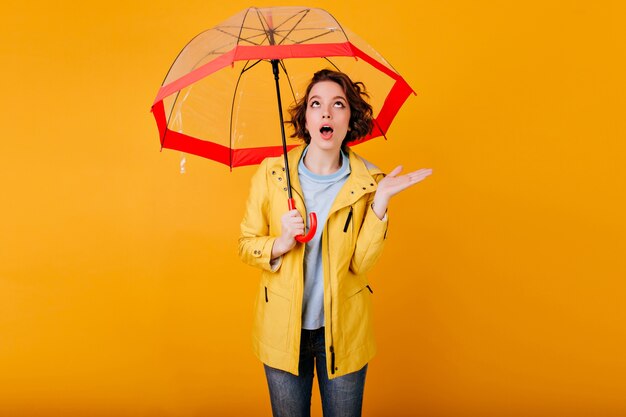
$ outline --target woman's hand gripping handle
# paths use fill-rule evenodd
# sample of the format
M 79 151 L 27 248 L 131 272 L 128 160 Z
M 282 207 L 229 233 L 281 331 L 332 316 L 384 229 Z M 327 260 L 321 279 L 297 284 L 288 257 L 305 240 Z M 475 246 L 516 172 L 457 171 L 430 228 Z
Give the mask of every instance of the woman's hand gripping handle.
M 311 240 L 314 236 L 316 232 L 317 228 L 317 218 L 316 213 L 312 212 L 309 215 L 309 229 L 308 233 L 301 235 L 295 236 L 295 238 L 298 242 L 305 243 Z M 295 210 L 295 200 L 292 198 L 288 200 L 289 210 Z

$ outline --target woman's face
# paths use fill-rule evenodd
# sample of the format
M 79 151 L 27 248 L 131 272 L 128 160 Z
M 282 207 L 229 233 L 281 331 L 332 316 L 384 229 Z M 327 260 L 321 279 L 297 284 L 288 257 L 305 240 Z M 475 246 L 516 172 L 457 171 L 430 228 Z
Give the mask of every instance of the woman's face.
M 321 150 L 335 150 L 338 152 L 345 137 L 348 131 L 351 112 L 348 101 L 342 87 L 338 84 L 332 81 L 322 81 L 315 84 L 311 90 L 307 101 L 306 120 L 306 127 L 311 138 L 310 146 L 318 147 Z

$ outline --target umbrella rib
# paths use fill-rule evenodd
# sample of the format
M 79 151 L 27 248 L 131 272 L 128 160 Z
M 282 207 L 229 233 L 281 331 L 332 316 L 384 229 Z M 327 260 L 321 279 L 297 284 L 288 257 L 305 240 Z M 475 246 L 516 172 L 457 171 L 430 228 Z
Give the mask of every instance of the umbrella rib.
M 263 43 L 255 43 L 251 40 L 254 36 L 246 38 L 241 38 L 241 34 L 244 29 L 251 30 L 256 30 L 260 32 L 258 36 L 267 35 L 260 29 L 248 27 L 242 24 L 241 26 L 217 26 L 209 30 L 214 29 L 225 34 L 233 37 L 237 39 L 237 44 L 238 46 L 240 39 L 253 45 L 260 45 Z M 206 31 L 197 35 L 189 41 L 185 47 L 181 49 L 176 58 L 171 65 L 166 75 L 162 84 L 164 84 L 178 59 L 186 48 L 196 39 L 208 31 Z M 196 63 L 192 68 L 196 68 L 201 61 L 209 55 L 217 55 L 222 54 L 216 51 L 226 46 L 229 44 L 224 44 L 207 53 L 199 60 Z M 237 35 L 229 32 L 221 28 L 230 28 L 235 29 L 239 28 L 239 34 Z M 244 22 L 251 8 L 247 9 L 242 22 Z
M 176 107 L 176 103 L 179 97 L 181 90 L 177 90 L 175 97 L 170 110 L 169 115 L 166 119 L 166 127 L 163 136 L 161 146 L 163 147 L 165 146 L 165 142 L 166 136 L 169 130 L 169 123 L 172 117 L 173 112 L 175 107 Z
M 341 25 L 337 20 L 332 14 L 328 13 L 330 15 L 337 25 L 339 29 L 344 36 L 347 42 L 349 39 L 345 31 Z
M 263 42 L 262 40 L 261 43 L 256 43 L 251 40 L 251 39 L 256 38 L 260 36 L 265 36 L 265 33 L 261 31 L 259 32 L 261 33 L 254 35 L 252 35 L 246 38 L 241 38 L 242 40 L 252 44 L 256 46 L 261 46 Z
M 373 118 L 373 123 L 376 124 L 376 125 L 383 136 L 385 140 L 389 140 L 388 139 L 385 133 L 381 127 L 380 126 L 376 118 Z
M 251 69 L 259 63 L 263 61 L 264 60 L 260 59 L 253 64 L 246 68 L 245 66 L 241 73 L 246 72 Z M 250 61 L 247 61 L 246 63 L 246 67 L 247 65 Z
M 222 55 L 227 52 L 218 52 L 217 49 L 225 47 L 229 44 L 225 44 L 223 45 L 222 45 L 217 48 L 210 51 L 204 55 L 193 65 L 191 69 L 195 70 L 206 57 L 210 55 Z M 223 31 L 218 28 L 213 28 L 225 34 L 235 37 L 235 35 L 234 34 Z M 260 45 L 248 40 L 249 38 L 245 39 L 242 39 L 256 46 Z M 261 36 L 259 35 L 253 35 L 256 36 Z M 239 38 L 237 39 L 241 39 L 243 38 Z
M 244 41 L 252 44 L 253 45 L 260 45 L 250 40 L 252 37 L 247 38 L 243 38 L 241 37 L 241 33 L 237 35 L 234 34 L 222 29 L 221 27 L 217 27 L 214 29 L 222 33 L 233 37 L 237 39 L 237 44 L 239 44 L 239 41 Z
M 234 109 L 236 96 L 241 79 L 244 73 L 251 69 L 255 66 L 263 60 L 257 60 L 253 65 L 249 65 L 250 61 L 246 61 L 246 63 L 241 71 L 239 75 L 233 91 L 233 95 L 231 103 L 230 119 L 229 130 L 229 144 L 230 142 L 229 151 L 229 162 L 232 170 L 233 164 L 233 156 L 232 158 L 233 150 L 233 123 Z
M 338 67 L 333 61 L 326 57 L 323 58 L 330 63 L 336 70 L 336 71 L 341 72 L 342 72 Z
M 299 24 L 309 11 L 309 9 L 305 9 L 295 14 L 275 27 L 270 27 L 265 17 L 261 13 L 257 8 L 257 14 L 259 21 L 265 32 L 267 41 L 271 45 L 277 45 L 274 39 L 274 35 L 277 34 L 277 29 L 293 18 L 299 14 L 306 13 L 292 28 L 287 34 L 287 35 Z M 285 40 L 286 36 L 283 36 L 283 41 L 280 42 L 279 45 Z M 291 41 L 296 44 L 299 42 Z
M 285 65 L 282 59 L 279 62 L 282 69 L 285 74 L 286 78 L 292 94 L 294 104 L 297 101 L 295 93 L 293 86 L 291 82 L 291 78 L 290 78 L 285 66 Z M 284 123 L 288 123 L 290 122 L 286 122 Z
M 203 55 L 202 58 L 197 61 L 192 68 L 193 69 L 197 68 L 198 64 L 208 56 L 211 55 L 222 55 L 229 51 L 221 52 L 220 53 L 219 49 L 227 47 L 231 44 L 229 43 L 225 43 L 210 51 Z M 221 27 L 215 27 L 211 29 L 222 33 L 230 36 L 234 38 L 241 39 L 239 36 L 222 29 Z M 253 45 L 257 46 L 259 45 L 248 39 L 242 39 Z
M 335 31 L 331 29 L 327 31 L 327 32 L 316 35 L 300 41 L 297 41 L 289 39 L 291 41 L 295 44 L 302 44 L 318 38 L 335 32 Z
M 293 31 L 314 30 L 319 30 L 324 28 L 296 28 L 306 17 L 310 13 L 310 9 L 305 9 L 296 13 L 274 28 L 270 29 L 261 13 L 257 9 L 257 15 L 261 24 L 264 29 L 260 29 L 243 25 L 239 27 L 235 26 L 225 26 L 215 27 L 214 29 L 232 37 L 237 38 L 237 44 L 243 41 L 256 46 L 264 44 L 262 43 L 264 42 L 256 43 L 250 39 L 258 36 L 262 36 L 270 42 L 268 34 L 271 30 L 275 34 L 281 36 L 283 39 L 277 45 L 281 45 L 287 40 L 292 42 L 295 44 L 301 44 L 336 31 L 335 29 L 330 29 L 326 32 L 306 39 L 301 41 L 296 41 L 288 37 Z M 279 30 L 279 28 L 299 15 L 301 15 L 299 20 L 289 29 Z M 257 31 L 260 33 L 244 39 L 241 35 L 244 29 L 251 31 Z M 239 34 L 237 35 L 224 30 L 228 28 L 239 28 Z M 279 33 L 284 31 L 287 32 L 284 36 Z
M 250 11 L 250 8 L 248 8 L 245 13 L 241 22 L 241 26 L 239 30 L 239 33 L 237 37 L 237 43 L 235 44 L 239 45 L 239 41 L 240 41 L 244 26 L 244 22 L 246 21 L 247 16 Z
M 288 37 L 296 28 L 306 17 L 310 11 L 310 9 L 306 9 L 304 10 L 299 12 L 295 14 L 276 27 L 275 32 L 278 32 L 278 30 L 282 25 L 286 23 L 290 20 L 294 18 L 299 14 L 301 14 L 301 16 L 299 20 L 289 29 L 288 33 L 284 36 L 282 41 L 278 44 L 281 45 L 286 39 L 287 41 Z
M 308 9 L 303 9 L 299 11 L 294 13 L 293 15 L 286 19 L 278 25 L 275 27 L 275 31 L 283 25 L 287 23 L 291 20 L 295 18 L 299 15 L 304 14 L 300 19 L 293 27 L 297 26 L 304 17 L 309 13 L 311 9 L 306 8 Z
M 219 31 L 223 33 L 238 39 L 237 45 L 240 41 L 244 41 L 256 46 L 261 45 L 263 43 L 255 43 L 250 39 L 261 36 L 265 36 L 267 34 L 261 29 L 255 28 L 242 26 L 241 29 L 245 29 L 251 31 L 258 31 L 258 34 L 252 35 L 246 38 L 241 37 L 241 32 L 238 36 L 225 30 L 222 30 L 222 27 L 217 27 L 212 28 Z
M 298 42 L 293 41 L 294 43 L 299 44 L 307 42 L 313 39 L 320 38 L 318 37 L 324 36 L 330 33 L 336 32 L 336 30 L 334 29 L 329 29 L 328 32 L 320 34 Z M 343 28 L 332 14 L 328 13 L 330 17 L 334 20 L 337 26 L 341 32 L 344 36 L 346 40 L 349 40 Z M 297 24 L 289 31 L 285 37 L 286 38 L 294 29 Z M 301 29 L 305 31 L 306 28 Z M 308 13 L 309 9 L 307 9 Z M 318 30 L 320 29 L 322 28 L 318 28 Z M 298 24 L 300 23 L 299 21 Z
M 301 29 L 295 29 L 289 30 L 287 34 L 283 35 L 278 32 L 273 32 L 277 35 L 283 38 L 277 45 L 282 45 L 285 40 L 291 41 L 294 44 L 300 44 L 308 42 L 314 39 L 328 35 L 337 31 L 333 29 L 328 29 L 327 31 L 305 39 L 300 41 L 297 41 L 290 38 L 287 36 L 292 32 L 296 31 L 313 30 L 320 30 L 316 28 L 303 28 Z M 249 28 L 251 30 L 257 30 L 261 33 L 245 38 L 238 37 L 239 40 L 244 41 L 253 45 L 258 46 L 262 45 L 263 42 L 255 43 L 252 39 L 256 37 L 263 36 L 267 40 L 267 34 L 259 29 Z M 235 37 L 234 34 L 219 30 L 222 32 L 229 35 Z
M 300 27 L 298 28 L 279 30 L 276 31 L 277 33 L 289 31 L 297 32 L 300 31 L 317 31 L 322 30 L 337 31 L 337 29 L 336 28 L 328 27 Z
M 207 32 L 208 31 L 204 31 L 193 37 L 179 52 L 177 56 L 170 66 L 170 67 L 162 83 L 163 86 L 167 80 L 169 75 L 174 67 L 176 63 L 188 46 L 190 46 L 193 42 L 196 39 L 203 34 Z
M 250 61 L 247 61 L 240 73 L 238 77 L 234 88 L 233 93 L 231 104 L 230 118 L 229 135 L 229 163 L 232 170 L 233 164 L 233 160 L 232 162 L 233 156 L 233 120 L 235 101 L 239 85 L 244 72 L 250 68 L 247 68 Z M 259 61 L 258 61 L 251 66 L 257 65 Z
M 267 23 L 262 15 L 258 9 L 256 9 L 257 13 L 257 16 L 262 27 L 265 32 L 265 37 L 267 40 L 269 44 L 273 44 L 271 37 L 270 39 L 269 25 L 266 26 Z

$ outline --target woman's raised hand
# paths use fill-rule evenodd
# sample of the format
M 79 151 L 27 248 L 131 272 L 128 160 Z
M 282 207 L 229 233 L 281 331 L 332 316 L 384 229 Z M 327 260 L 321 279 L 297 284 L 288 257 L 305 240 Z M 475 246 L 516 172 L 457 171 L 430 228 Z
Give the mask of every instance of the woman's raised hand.
M 428 176 L 432 174 L 432 169 L 422 169 L 403 175 L 399 175 L 403 167 L 400 165 L 393 170 L 384 178 L 379 182 L 375 196 L 373 205 L 373 209 L 377 216 L 382 219 L 387 209 L 389 201 L 393 196 L 425 179 Z
M 378 187 L 377 194 L 380 193 L 387 197 L 388 199 L 409 187 L 421 181 L 432 174 L 432 169 L 422 169 L 403 175 L 399 175 L 403 167 L 400 165 L 392 171 L 383 179 L 379 182 Z

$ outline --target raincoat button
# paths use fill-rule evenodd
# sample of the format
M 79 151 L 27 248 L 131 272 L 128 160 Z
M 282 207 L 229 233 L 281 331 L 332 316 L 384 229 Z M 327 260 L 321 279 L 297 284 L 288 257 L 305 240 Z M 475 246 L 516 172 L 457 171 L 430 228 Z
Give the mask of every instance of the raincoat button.
M 272 171 L 272 175 L 275 175 L 277 173 L 274 171 Z
M 374 184 L 372 183 L 370 183 L 370 186 L 374 186 Z
M 286 191 L 287 191 L 287 187 L 284 187 L 283 190 Z
M 285 171 L 285 169 L 286 168 L 282 167 L 282 171 Z
M 366 187 L 363 187 L 363 190 L 366 190 Z
M 354 191 L 351 191 L 351 194 L 354 194 Z
M 282 181 L 282 177 L 278 177 L 278 180 L 281 181 Z

